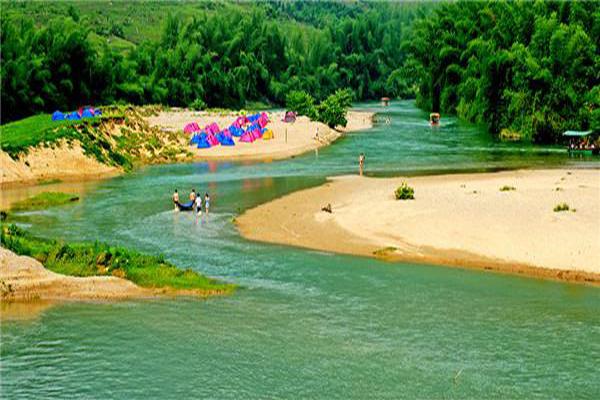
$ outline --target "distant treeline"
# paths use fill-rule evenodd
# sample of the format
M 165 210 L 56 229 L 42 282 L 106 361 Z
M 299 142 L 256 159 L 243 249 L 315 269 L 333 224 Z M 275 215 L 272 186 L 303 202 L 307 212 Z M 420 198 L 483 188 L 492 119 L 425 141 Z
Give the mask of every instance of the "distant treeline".
M 103 104 L 121 101 L 135 104 L 158 103 L 174 106 L 243 107 L 248 100 L 282 104 L 290 90 L 304 90 L 320 101 L 340 88 L 350 88 L 356 100 L 377 98 L 387 94 L 396 97 L 410 93 L 401 74 L 404 56 L 400 49 L 411 22 L 422 7 L 414 5 L 379 3 L 368 4 L 271 2 L 267 3 L 182 4 L 182 12 L 188 7 L 199 7 L 185 19 L 176 13 L 164 15 L 161 39 L 144 41 L 120 52 L 105 41 L 92 41 L 89 36 L 97 37 L 94 17 L 81 15 L 73 6 L 49 21 L 35 20 L 28 16 L 26 5 L 13 7 L 7 17 L 2 19 L 2 121 L 9 121 L 42 111 L 69 110 L 84 104 Z M 126 36 L 113 25 L 105 34 Z M 138 7 L 154 7 L 153 3 L 140 3 Z M 105 12 L 111 5 L 102 2 Z M 47 7 L 62 7 L 49 3 Z M 171 10 L 177 12 L 176 3 Z
M 1 30 L 2 123 L 44 111 L 69 110 L 81 105 L 126 102 L 137 104 L 157 103 L 178 106 L 241 108 L 251 100 L 282 105 L 290 91 L 306 91 L 319 102 L 341 87 L 352 90 L 354 100 L 415 97 L 424 110 L 456 114 L 465 119 L 486 125 L 496 135 L 504 129 L 520 133 L 524 138 L 542 142 L 555 142 L 564 129 L 600 129 L 600 2 L 499 1 L 413 4 L 376 2 L 305 2 L 277 1 L 250 3 L 216 2 L 106 2 L 4 3 Z

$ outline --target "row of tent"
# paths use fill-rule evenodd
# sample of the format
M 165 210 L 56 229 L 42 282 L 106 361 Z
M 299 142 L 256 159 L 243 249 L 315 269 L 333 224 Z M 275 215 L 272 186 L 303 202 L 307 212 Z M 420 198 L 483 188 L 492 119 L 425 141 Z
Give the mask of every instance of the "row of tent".
M 85 108 L 81 107 L 79 110 L 71 112 L 63 113 L 57 110 L 52 115 L 52 121 L 71 120 L 80 120 L 86 118 L 92 118 L 101 116 L 102 114 L 100 109 L 94 109 L 93 107 L 89 107 Z
M 240 142 L 251 143 L 260 138 L 267 140 L 274 138 L 273 131 L 265 127 L 270 121 L 266 113 L 263 113 L 246 116 L 240 116 L 227 128 L 221 130 L 217 124 L 213 122 L 201 129 L 198 124 L 194 122 L 187 124 L 184 128 L 185 133 L 193 134 L 189 145 L 195 145 L 199 148 L 209 148 L 217 145 L 234 146 L 235 144 L 233 137 L 238 137 Z

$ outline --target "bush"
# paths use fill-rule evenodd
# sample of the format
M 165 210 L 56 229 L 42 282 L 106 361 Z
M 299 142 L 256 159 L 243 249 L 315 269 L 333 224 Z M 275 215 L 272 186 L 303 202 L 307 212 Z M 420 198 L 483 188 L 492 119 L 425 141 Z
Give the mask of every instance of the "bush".
M 196 98 L 189 106 L 190 109 L 197 111 L 201 111 L 205 109 L 206 109 L 207 105 L 206 104 L 202 99 L 198 98 Z
M 398 187 L 395 192 L 395 196 L 396 200 L 403 200 L 414 199 L 414 189 L 407 184 L 406 182 L 402 182 L 401 186 Z
M 557 204 L 554 208 L 553 211 L 556 212 L 568 211 L 570 209 L 568 204 L 564 203 L 559 203 L 561 204 Z
M 346 114 L 351 105 L 352 99 L 352 92 L 347 89 L 342 90 L 338 90 L 333 94 L 328 97 L 322 102 L 321 102 L 317 108 L 318 116 L 318 121 L 325 123 L 331 128 L 338 126 L 346 127 L 347 123 Z
M 286 108 L 291 111 L 295 111 L 299 115 L 303 115 L 308 117 L 313 120 L 317 118 L 317 110 L 315 106 L 314 99 L 311 95 L 304 91 L 290 91 L 286 97 Z

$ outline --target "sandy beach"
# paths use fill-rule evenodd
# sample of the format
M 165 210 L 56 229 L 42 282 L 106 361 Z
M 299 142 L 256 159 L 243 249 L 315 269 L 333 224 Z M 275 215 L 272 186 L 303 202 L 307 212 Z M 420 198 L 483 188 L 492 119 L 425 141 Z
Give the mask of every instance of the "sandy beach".
M 237 219 L 240 233 L 248 239 L 343 253 L 422 263 L 479 268 L 554 279 L 600 283 L 600 170 L 595 169 L 524 170 L 491 173 L 381 179 L 352 176 L 334 178 L 322 186 L 294 193 L 247 211 Z M 415 200 L 398 201 L 394 197 L 394 191 L 404 180 L 415 189 Z M 563 202 L 569 205 L 570 211 L 554 212 L 553 207 Z M 329 202 L 333 213 L 320 211 Z M 502 186 L 511 186 L 514 190 L 500 191 Z
M 239 159 L 248 160 L 271 160 L 289 158 L 330 144 L 342 136 L 345 132 L 361 130 L 371 128 L 373 113 L 367 112 L 349 111 L 347 115 L 348 125 L 344 128 L 334 130 L 321 123 L 312 121 L 306 117 L 298 117 L 294 123 L 286 123 L 282 121 L 284 112 L 267 113 L 271 122 L 266 126 L 274 132 L 274 138 L 270 140 L 258 140 L 252 143 L 236 142 L 235 146 L 217 146 L 206 149 L 200 149 L 190 146 L 194 159 L 199 160 Z M 175 111 L 162 112 L 155 116 L 146 118 L 149 124 L 164 130 L 181 131 L 187 123 L 196 122 L 201 128 L 215 121 L 222 128 L 229 126 L 241 114 L 237 113 L 220 114 L 179 110 Z M 317 131 L 319 135 L 318 141 L 316 136 Z M 184 135 L 189 139 L 190 135 Z

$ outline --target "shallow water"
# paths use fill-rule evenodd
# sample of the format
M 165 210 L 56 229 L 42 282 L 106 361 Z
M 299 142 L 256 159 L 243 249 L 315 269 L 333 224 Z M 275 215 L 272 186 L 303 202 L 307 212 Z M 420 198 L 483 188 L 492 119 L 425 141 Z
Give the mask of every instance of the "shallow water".
M 286 193 L 322 182 L 325 176 L 355 172 L 358 152 L 366 152 L 368 174 L 385 175 L 484 170 L 534 166 L 599 167 L 594 159 L 570 159 L 561 147 L 542 148 L 493 142 L 485 132 L 447 117 L 439 129 L 427 126 L 426 115 L 407 101 L 385 109 L 377 118 L 385 121 L 366 133 L 352 133 L 331 147 L 290 160 L 270 163 L 203 163 L 151 167 L 91 186 L 79 204 L 17 215 L 17 221 L 37 234 L 75 240 L 102 240 L 164 255 L 173 262 L 243 286 L 235 295 L 202 301 L 189 299 L 67 304 L 47 309 L 36 319 L 3 322 L 0 368 L 3 398 L 328 398 L 599 398 L 598 362 L 600 355 L 600 292 L 596 288 L 451 268 L 393 263 L 249 242 L 239 237 L 231 221 L 240 211 Z M 200 220 L 188 213 L 172 213 L 169 197 L 173 189 L 210 191 L 214 213 Z M 361 108 L 382 109 L 369 103 Z

